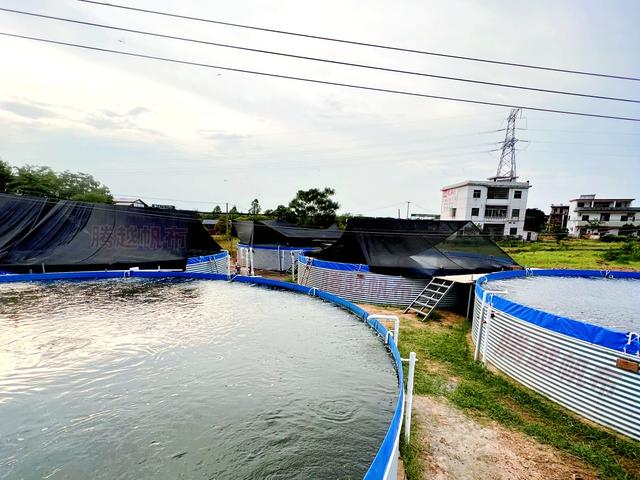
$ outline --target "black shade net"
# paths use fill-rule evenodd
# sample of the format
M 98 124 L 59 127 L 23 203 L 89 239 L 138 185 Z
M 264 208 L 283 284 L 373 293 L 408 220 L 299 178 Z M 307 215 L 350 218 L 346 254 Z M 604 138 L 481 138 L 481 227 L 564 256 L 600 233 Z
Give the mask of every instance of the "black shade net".
M 348 220 L 347 227 L 338 242 L 311 256 L 322 260 L 346 263 L 367 264 L 371 272 L 384 274 L 420 278 L 438 275 L 484 273 L 518 267 L 516 262 L 470 221 L 404 220 L 385 218 L 354 217 Z
M 57 201 L 0 194 L 0 270 L 15 272 L 66 271 L 141 268 L 175 268 L 184 269 L 188 257 L 204 255 L 218 252 L 222 249 L 207 233 L 195 211 L 163 210 L 66 201 Z
M 239 239 L 241 243 L 252 245 L 276 245 L 298 247 L 309 247 L 325 245 L 335 242 L 342 235 L 342 231 L 335 225 L 325 229 L 310 228 L 300 227 L 287 222 L 276 220 L 265 220 L 261 221 L 233 221 L 233 232 Z

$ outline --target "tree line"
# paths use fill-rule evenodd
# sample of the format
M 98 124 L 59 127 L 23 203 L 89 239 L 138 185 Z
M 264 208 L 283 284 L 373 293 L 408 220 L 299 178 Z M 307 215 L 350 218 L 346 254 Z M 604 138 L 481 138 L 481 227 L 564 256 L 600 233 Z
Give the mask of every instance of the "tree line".
M 212 216 L 218 219 L 218 232 L 222 234 L 226 233 L 229 217 L 238 220 L 252 220 L 275 219 L 306 227 L 326 228 L 335 223 L 343 226 L 349 214 L 338 216 L 337 211 L 341 205 L 332 198 L 335 193 L 334 189 L 327 187 L 322 189 L 316 188 L 305 190 L 298 190 L 294 198 L 286 205 L 280 204 L 276 208 L 263 210 L 257 198 L 251 202 L 251 207 L 247 213 L 240 213 L 234 205 L 227 215 L 218 204 L 213 210 Z
M 108 187 L 102 184 L 91 175 L 79 172 L 75 173 L 70 171 L 57 172 L 49 167 L 28 165 L 20 167 L 13 167 L 4 161 L 0 160 L 0 192 L 21 195 L 44 197 L 58 199 L 100 203 L 112 203 L 113 197 Z

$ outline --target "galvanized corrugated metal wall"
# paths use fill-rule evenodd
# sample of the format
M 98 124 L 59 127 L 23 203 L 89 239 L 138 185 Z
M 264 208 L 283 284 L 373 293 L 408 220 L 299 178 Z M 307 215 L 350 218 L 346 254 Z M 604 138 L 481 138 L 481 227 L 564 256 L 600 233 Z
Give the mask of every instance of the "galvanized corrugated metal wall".
M 189 272 L 204 273 L 211 273 L 228 275 L 229 270 L 230 257 L 228 253 L 225 255 L 218 254 L 207 257 L 198 257 L 202 260 L 195 263 L 187 264 L 185 271 Z
M 472 334 L 473 340 L 477 344 L 480 322 L 484 319 L 480 349 L 487 361 L 498 369 L 521 383 L 569 409 L 593 421 L 636 439 L 640 441 L 640 374 L 626 371 L 616 367 L 616 360 L 622 358 L 639 362 L 638 357 L 620 352 L 552 331 L 504 313 L 489 306 L 490 294 L 482 315 L 481 310 L 482 299 L 476 295 Z
M 399 276 L 382 275 L 369 272 L 361 272 L 329 269 L 310 265 L 299 264 L 300 271 L 297 278 L 299 284 L 329 292 L 353 302 L 405 306 L 412 302 L 428 283 L 430 279 L 411 279 Z

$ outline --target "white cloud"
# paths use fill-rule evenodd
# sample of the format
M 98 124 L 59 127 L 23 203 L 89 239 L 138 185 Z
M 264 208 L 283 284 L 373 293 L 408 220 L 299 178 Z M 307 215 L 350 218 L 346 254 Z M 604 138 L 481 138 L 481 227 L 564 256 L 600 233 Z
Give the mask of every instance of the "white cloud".
M 440 186 L 471 177 L 485 178 L 493 173 L 498 158 L 485 152 L 496 147 L 479 143 L 499 142 L 502 132 L 482 133 L 499 128 L 508 110 L 351 90 L 84 51 L 2 37 L 3 71 L 0 82 L 0 156 L 11 162 L 51 164 L 95 173 L 117 193 L 245 204 L 257 196 L 265 207 L 288 201 L 299 187 L 334 186 L 345 210 L 355 212 L 410 200 L 432 211 L 439 211 Z M 565 2 L 487 1 L 431 1 L 383 2 L 329 1 L 318 4 L 245 0 L 224 5 L 193 1 L 158 6 L 157 2 L 142 0 L 135 6 L 172 9 L 187 14 L 360 40 L 509 60 L 625 73 L 640 70 L 640 60 L 634 50 L 640 37 L 625 9 L 638 11 L 638 5 L 628 3 L 618 11 L 593 0 Z M 0 30 L 213 64 L 428 93 L 640 116 L 636 106 L 610 104 L 355 69 L 177 42 L 1 14 Z M 173 34 L 321 57 L 483 79 L 639 97 L 640 89 L 632 84 L 513 69 L 329 43 L 131 13 L 67 0 L 26 5 L 19 0 L 6 0 L 7 6 Z M 578 153 L 593 153 L 592 147 L 574 145 L 570 154 L 559 155 L 554 144 L 531 149 L 518 157 L 521 176 L 532 181 L 531 201 L 543 209 L 588 187 L 638 196 L 636 184 L 621 172 L 637 166 L 637 158 L 619 156 L 607 162 L 585 161 Z M 610 138 L 600 133 L 599 140 L 614 146 L 597 152 L 633 154 L 640 145 L 637 127 L 620 123 L 528 113 L 526 138 L 532 141 L 563 141 L 563 130 L 625 131 L 632 134 Z M 395 215 L 397 207 L 391 206 L 371 213 Z M 588 141 L 592 135 L 574 135 L 576 143 Z

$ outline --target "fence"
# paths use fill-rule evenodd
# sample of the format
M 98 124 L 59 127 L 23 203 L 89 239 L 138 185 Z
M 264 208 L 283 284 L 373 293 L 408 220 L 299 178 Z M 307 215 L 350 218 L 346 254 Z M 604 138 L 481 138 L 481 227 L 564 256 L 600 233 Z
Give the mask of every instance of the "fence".
M 538 270 L 502 272 L 483 277 L 477 281 L 472 337 L 476 347 L 476 358 L 481 356 L 484 363 L 489 363 L 512 378 L 567 408 L 593 421 L 640 441 L 640 339 L 634 331 L 625 333 L 559 316 L 517 304 L 491 292 L 491 280 L 521 277 L 526 275 L 545 276 L 571 276 L 592 277 L 605 275 L 610 278 L 640 278 L 640 273 L 618 272 Z
M 344 308 L 363 320 L 367 325 L 375 330 L 385 341 L 393 359 L 398 377 L 398 396 L 393 416 L 384 438 L 364 478 L 366 480 L 395 480 L 397 476 L 400 436 L 403 418 L 405 397 L 404 390 L 404 381 L 401 356 L 397 347 L 397 329 L 394 337 L 378 319 L 360 307 L 342 298 L 331 293 L 308 287 L 266 278 L 242 276 L 237 275 L 231 277 L 231 281 L 290 291 L 314 296 Z M 224 274 L 189 272 L 131 270 L 127 271 L 75 272 L 14 275 L 0 275 L 0 283 L 31 281 L 41 281 L 120 278 L 178 278 L 212 280 L 229 280 L 229 275 Z
M 250 271 L 253 266 L 253 269 L 285 272 L 290 270 L 292 266 L 292 259 L 296 259 L 299 254 L 304 254 L 316 250 L 315 248 L 295 247 L 291 247 L 276 245 L 254 245 L 238 244 L 238 263 L 241 268 L 246 268 Z

